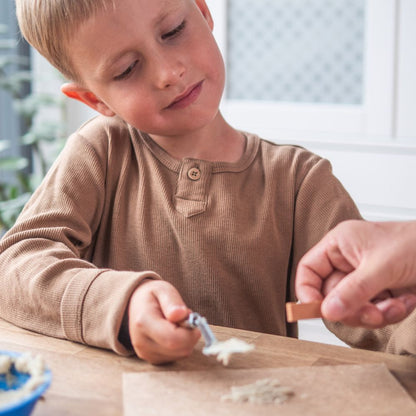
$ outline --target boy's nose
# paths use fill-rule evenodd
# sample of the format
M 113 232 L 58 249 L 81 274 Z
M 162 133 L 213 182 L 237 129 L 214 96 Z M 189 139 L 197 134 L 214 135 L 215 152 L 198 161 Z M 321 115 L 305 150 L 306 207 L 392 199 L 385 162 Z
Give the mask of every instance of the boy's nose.
M 153 74 L 155 81 L 156 86 L 161 89 L 164 89 L 176 84 L 183 76 L 185 72 L 185 67 L 177 56 L 174 56 L 170 58 L 165 56 L 159 56 L 155 61 L 155 65 L 153 69 Z

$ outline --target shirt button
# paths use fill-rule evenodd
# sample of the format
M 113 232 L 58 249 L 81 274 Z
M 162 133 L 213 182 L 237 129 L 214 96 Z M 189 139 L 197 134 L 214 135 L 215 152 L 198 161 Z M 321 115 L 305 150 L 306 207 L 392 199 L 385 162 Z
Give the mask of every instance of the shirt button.
M 201 173 L 199 169 L 195 167 L 190 169 L 189 169 L 187 174 L 189 179 L 196 181 L 200 179 L 201 175 Z

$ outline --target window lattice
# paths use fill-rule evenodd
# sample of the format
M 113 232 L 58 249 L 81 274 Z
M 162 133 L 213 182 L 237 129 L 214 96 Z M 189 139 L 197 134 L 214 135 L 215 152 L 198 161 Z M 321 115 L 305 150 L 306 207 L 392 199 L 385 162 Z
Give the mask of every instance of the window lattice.
M 363 94 L 363 63 L 365 8 L 365 0 L 228 0 L 227 97 L 231 99 L 269 100 L 291 102 L 345 104 L 361 104 Z

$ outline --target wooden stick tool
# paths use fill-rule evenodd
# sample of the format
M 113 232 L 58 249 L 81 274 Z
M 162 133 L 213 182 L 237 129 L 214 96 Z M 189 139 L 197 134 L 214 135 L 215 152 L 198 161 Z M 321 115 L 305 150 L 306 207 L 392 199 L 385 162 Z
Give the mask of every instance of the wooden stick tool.
M 318 318 L 322 317 L 320 308 L 322 301 L 315 301 L 317 302 L 306 303 L 302 303 L 290 302 L 286 303 L 286 313 L 288 322 L 295 322 L 299 320 L 305 319 L 309 319 Z

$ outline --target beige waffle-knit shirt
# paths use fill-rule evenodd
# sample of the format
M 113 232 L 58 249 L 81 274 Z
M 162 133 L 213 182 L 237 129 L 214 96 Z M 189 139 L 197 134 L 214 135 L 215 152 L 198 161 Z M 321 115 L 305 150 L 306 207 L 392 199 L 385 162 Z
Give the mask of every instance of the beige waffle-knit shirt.
M 188 306 L 206 317 L 209 323 L 296 337 L 296 326 L 285 323 L 285 301 L 294 300 L 293 284 L 295 267 L 301 256 L 341 220 L 360 217 L 354 204 L 338 180 L 333 176 L 329 162 L 299 147 L 273 144 L 248 133 L 244 156 L 236 163 L 215 162 L 193 159 L 175 160 L 147 136 L 118 119 L 99 116 L 82 126 L 68 141 L 64 150 L 25 208 L 17 222 L 0 243 L 0 316 L 16 325 L 46 334 L 113 350 L 120 354 L 131 353 L 118 339 L 121 322 L 131 294 L 144 278 L 160 278 L 170 282 L 178 289 Z

